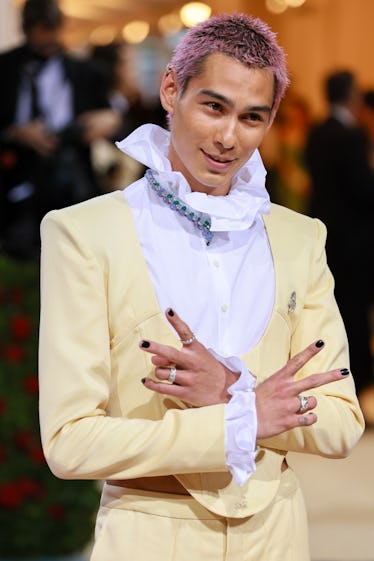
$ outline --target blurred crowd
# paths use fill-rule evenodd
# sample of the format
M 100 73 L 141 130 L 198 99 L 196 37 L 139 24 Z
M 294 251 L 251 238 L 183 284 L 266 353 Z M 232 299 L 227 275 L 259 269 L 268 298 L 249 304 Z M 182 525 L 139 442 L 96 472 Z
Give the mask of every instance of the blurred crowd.
M 143 93 L 129 77 L 129 53 L 127 45 L 119 43 L 95 47 L 83 58 L 77 58 L 64 49 L 61 36 L 64 23 L 62 14 L 55 0 L 27 0 L 23 8 L 22 23 L 25 40 L 21 46 L 0 54 L 0 74 L 3 78 L 0 93 L 0 242 L 2 251 L 18 259 L 37 259 L 39 251 L 39 223 L 47 210 L 63 207 L 129 184 L 145 171 L 116 149 L 114 143 L 143 123 L 150 122 L 165 126 L 165 117 L 159 103 L 145 103 Z M 373 253 L 374 179 L 374 89 L 362 91 L 353 72 L 344 70 L 326 76 L 325 90 L 328 113 L 323 121 L 315 122 L 307 102 L 291 89 L 282 103 L 274 124 L 261 150 L 268 173 L 267 186 L 273 201 L 322 220 L 327 225 L 327 258 L 335 278 L 335 293 L 347 330 L 354 373 L 359 394 L 374 384 L 373 361 L 370 345 L 373 329 L 370 323 L 370 311 L 373 307 L 374 257 Z
M 290 91 L 282 104 L 273 126 L 262 148 L 262 155 L 268 170 L 267 185 L 273 202 L 284 205 L 296 211 L 321 219 L 327 227 L 327 238 L 326 247 L 328 263 L 335 277 L 335 295 L 346 327 L 350 348 L 351 368 L 355 375 L 358 396 L 362 396 L 374 385 L 373 355 L 374 250 L 374 89 L 362 91 L 354 73 L 349 70 L 338 70 L 325 77 L 324 90 L 327 109 L 325 118 L 317 121 L 313 119 L 307 101 Z
M 116 187 L 126 185 L 143 173 L 133 162 L 120 156 L 113 141 L 120 140 L 138 126 L 149 121 L 163 125 L 163 114 L 159 103 L 145 103 L 140 92 L 129 78 L 127 46 L 121 43 L 92 48 L 85 57 L 74 56 L 64 49 L 62 38 L 64 18 L 56 0 L 27 0 L 22 10 L 22 26 L 25 39 L 23 44 L 0 55 L 0 73 L 3 85 L 0 91 L 0 237 L 2 249 L 17 258 L 35 258 L 39 252 L 39 225 L 42 217 L 51 209 L 64 207 L 103 193 Z

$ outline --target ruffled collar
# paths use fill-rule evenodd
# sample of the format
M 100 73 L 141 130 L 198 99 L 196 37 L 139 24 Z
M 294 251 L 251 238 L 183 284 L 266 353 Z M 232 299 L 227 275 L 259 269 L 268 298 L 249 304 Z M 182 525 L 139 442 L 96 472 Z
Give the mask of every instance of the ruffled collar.
M 264 167 L 258 149 L 234 177 L 230 191 L 227 196 L 217 196 L 196 192 L 192 192 L 185 178 L 180 172 L 174 172 L 167 157 L 170 143 L 170 133 L 161 127 L 150 124 L 141 126 L 122 141 L 115 144 L 123 152 L 156 172 L 163 187 L 171 191 L 179 198 L 195 210 L 209 214 L 212 222 L 211 231 L 228 231 L 248 229 L 253 223 L 258 215 L 270 213 L 270 199 L 265 187 L 265 181 L 266 171 Z

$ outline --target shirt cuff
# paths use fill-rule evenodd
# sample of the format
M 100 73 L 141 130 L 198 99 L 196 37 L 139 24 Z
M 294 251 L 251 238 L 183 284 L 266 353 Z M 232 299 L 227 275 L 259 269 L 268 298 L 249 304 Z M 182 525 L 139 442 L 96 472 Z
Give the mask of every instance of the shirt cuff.
M 254 388 L 255 386 L 255 378 L 248 370 L 245 364 L 238 357 L 222 357 L 210 349 L 208 350 L 223 364 L 232 371 L 238 373 L 238 380 L 228 388 L 228 392 L 232 397 L 225 407 L 225 442 L 226 462 L 229 470 L 234 480 L 238 485 L 242 485 L 247 482 L 252 474 L 256 469 L 255 459 L 257 454 L 256 440 L 257 430 L 257 419 Z

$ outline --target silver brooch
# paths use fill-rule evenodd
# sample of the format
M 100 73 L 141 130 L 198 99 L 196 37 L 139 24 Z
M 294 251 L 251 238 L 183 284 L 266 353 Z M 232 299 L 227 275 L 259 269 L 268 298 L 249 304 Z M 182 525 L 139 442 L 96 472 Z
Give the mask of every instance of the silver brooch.
M 297 292 L 293 291 L 290 296 L 290 298 L 288 302 L 288 313 L 291 313 L 295 311 L 296 307 L 296 293 Z

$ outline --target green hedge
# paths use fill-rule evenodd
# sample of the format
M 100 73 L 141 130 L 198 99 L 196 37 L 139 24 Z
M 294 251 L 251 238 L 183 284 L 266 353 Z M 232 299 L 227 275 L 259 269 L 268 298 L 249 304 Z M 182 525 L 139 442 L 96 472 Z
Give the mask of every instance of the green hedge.
M 16 261 L 0 253 L 0 557 L 35 557 L 44 555 L 63 555 L 81 551 L 92 538 L 95 512 L 99 502 L 99 491 L 95 481 L 65 481 L 55 478 L 49 470 L 43 455 L 39 434 L 37 356 L 39 305 L 39 263 Z

